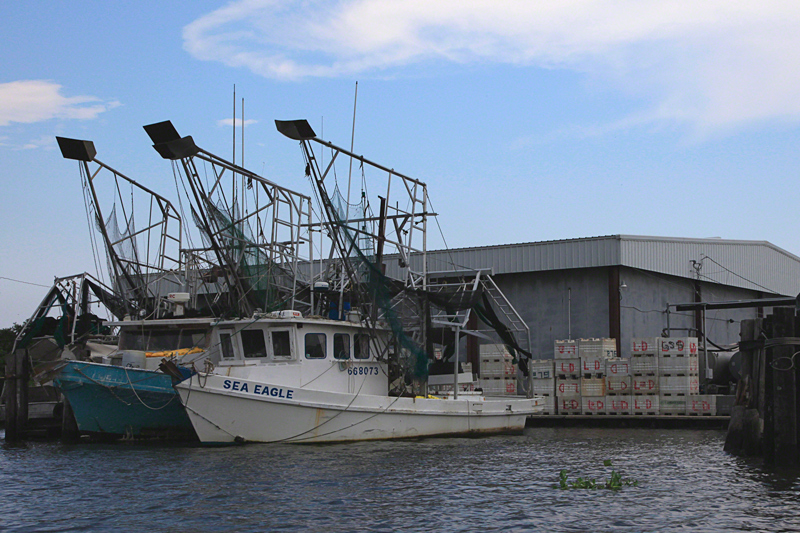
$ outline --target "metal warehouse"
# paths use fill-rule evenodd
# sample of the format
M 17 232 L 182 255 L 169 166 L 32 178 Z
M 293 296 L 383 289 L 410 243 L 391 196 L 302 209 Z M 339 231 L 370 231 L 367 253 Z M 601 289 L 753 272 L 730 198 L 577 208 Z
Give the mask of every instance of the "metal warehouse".
M 616 339 L 621 357 L 630 357 L 632 338 L 654 336 L 701 336 L 705 332 L 709 341 L 719 345 L 739 342 L 739 324 L 741 320 L 763 316 L 765 308 L 729 309 L 702 311 L 675 312 L 674 305 L 696 302 L 715 302 L 796 296 L 800 290 L 800 258 L 766 241 L 748 241 L 713 238 L 700 239 L 621 235 L 457 249 L 428 252 L 429 269 L 436 270 L 436 265 L 455 265 L 466 270 L 487 269 L 530 328 L 533 359 L 553 358 L 554 340 L 609 337 Z

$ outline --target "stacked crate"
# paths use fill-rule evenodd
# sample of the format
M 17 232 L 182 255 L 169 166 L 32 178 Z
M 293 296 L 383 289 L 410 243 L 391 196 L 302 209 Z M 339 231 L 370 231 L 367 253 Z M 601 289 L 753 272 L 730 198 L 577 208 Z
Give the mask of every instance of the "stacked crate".
M 632 409 L 631 380 L 630 359 L 613 358 L 605 360 L 605 382 L 606 406 L 609 414 L 617 415 L 630 414 Z
M 714 414 L 712 407 L 713 400 L 693 402 L 691 397 L 696 397 L 699 393 L 699 366 L 697 337 L 685 337 L 683 338 L 658 338 L 659 348 L 658 360 L 659 376 L 659 389 L 661 414 L 665 415 Z
M 547 359 L 545 360 L 534 360 L 529 362 L 529 369 L 532 374 L 533 394 L 537 396 L 542 396 L 544 400 L 544 407 L 540 414 L 551 415 L 556 413 L 555 391 L 556 391 L 554 368 L 555 368 L 555 363 L 553 359 Z
M 480 378 L 479 385 L 486 395 L 517 395 L 517 367 L 513 362 L 513 358 L 504 344 L 485 344 L 480 346 Z
M 611 404 L 606 401 L 606 361 L 611 358 L 615 358 L 617 354 L 615 339 L 599 338 L 580 339 L 577 343 L 580 366 L 581 390 L 581 414 L 587 415 L 602 414 L 609 414 Z
M 558 414 L 581 414 L 581 363 L 578 353 L 578 345 L 576 340 L 556 340 L 554 348 L 554 364 L 556 407 Z
M 712 395 L 690 395 L 685 397 L 686 401 L 686 414 L 690 416 L 709 416 L 718 415 L 716 401 L 718 396 Z
M 631 414 L 638 415 L 651 414 L 655 415 L 660 414 L 659 384 L 658 363 L 659 338 L 653 337 L 646 338 L 633 338 L 630 363 L 631 379 Z

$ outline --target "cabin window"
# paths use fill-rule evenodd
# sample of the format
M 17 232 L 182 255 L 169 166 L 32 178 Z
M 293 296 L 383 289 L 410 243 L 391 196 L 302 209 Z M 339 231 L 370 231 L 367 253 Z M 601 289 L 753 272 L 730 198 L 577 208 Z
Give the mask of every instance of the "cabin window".
M 234 357 L 232 337 L 230 332 L 220 332 L 220 346 L 222 354 L 222 359 L 233 359 Z
M 334 359 L 345 360 L 350 359 L 350 334 L 345 334 L 338 333 L 334 335 Z
M 205 349 L 208 344 L 208 330 L 203 330 L 185 329 L 180 331 L 180 336 L 178 348 L 182 349 L 201 348 Z
M 245 330 L 241 331 L 241 337 L 243 350 L 245 358 L 263 358 L 267 357 L 267 353 L 263 330 L 258 329 L 254 330 Z
M 370 336 L 367 334 L 355 334 L 354 353 L 354 357 L 357 359 L 369 359 L 370 355 Z
M 120 348 L 124 350 L 134 350 L 154 352 L 182 349 L 188 349 L 196 347 L 205 349 L 208 345 L 208 329 L 142 329 L 138 328 L 123 330 L 121 334 Z
M 323 333 L 307 333 L 305 336 L 305 357 L 308 359 L 324 359 L 326 356 L 326 335 Z
M 282 331 L 274 331 L 270 332 L 272 348 L 272 354 L 274 358 L 291 358 L 292 354 L 291 347 L 290 331 L 286 330 Z

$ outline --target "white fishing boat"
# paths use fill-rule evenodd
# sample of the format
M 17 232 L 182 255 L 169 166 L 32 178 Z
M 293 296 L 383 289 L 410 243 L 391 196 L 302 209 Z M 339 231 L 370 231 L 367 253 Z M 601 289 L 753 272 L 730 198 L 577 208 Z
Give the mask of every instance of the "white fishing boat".
M 526 417 L 541 409 L 541 399 L 519 397 L 487 398 L 480 392 L 460 392 L 443 397 L 424 396 L 389 396 L 389 364 L 379 359 L 390 339 L 387 329 L 375 329 L 372 335 L 361 323 L 296 316 L 220 323 L 217 330 L 219 348 L 222 356 L 213 371 L 199 373 L 176 385 L 198 437 L 203 443 L 264 442 L 310 443 L 519 432 L 524 428 Z
M 306 121 L 275 122 L 282 134 L 301 142 L 307 175 L 313 182 L 322 222 L 299 227 L 309 240 L 315 231 L 329 239 L 330 253 L 317 265 L 312 258 L 304 263 L 311 289 L 306 317 L 296 308 L 267 314 L 255 312 L 251 318 L 217 322 L 208 356 L 209 366 L 176 386 L 197 435 L 202 443 L 265 442 L 309 443 L 521 432 L 527 417 L 541 409 L 542 400 L 531 396 L 486 397 L 480 390 L 462 390 L 473 375 L 464 376 L 453 361 L 452 387 L 447 394 L 428 395 L 427 371 L 435 343 L 449 353 L 446 358 L 459 362 L 459 346 L 465 334 L 487 337 L 466 327 L 471 313 L 475 311 L 519 357 L 531 357 L 521 344 L 530 345 L 528 328 L 485 271 L 446 270 L 432 273 L 427 266 L 425 231 L 430 212 L 425 184 L 317 138 Z M 351 204 L 335 181 L 334 161 L 341 154 L 380 171 L 389 174 L 378 214 L 371 214 L 363 182 L 360 204 Z M 195 152 L 191 138 L 176 139 L 173 135 L 154 147 L 165 157 L 176 159 Z M 313 140 L 332 152 L 330 162 L 321 166 L 310 147 Z M 392 179 L 403 195 L 402 202 L 390 202 Z

